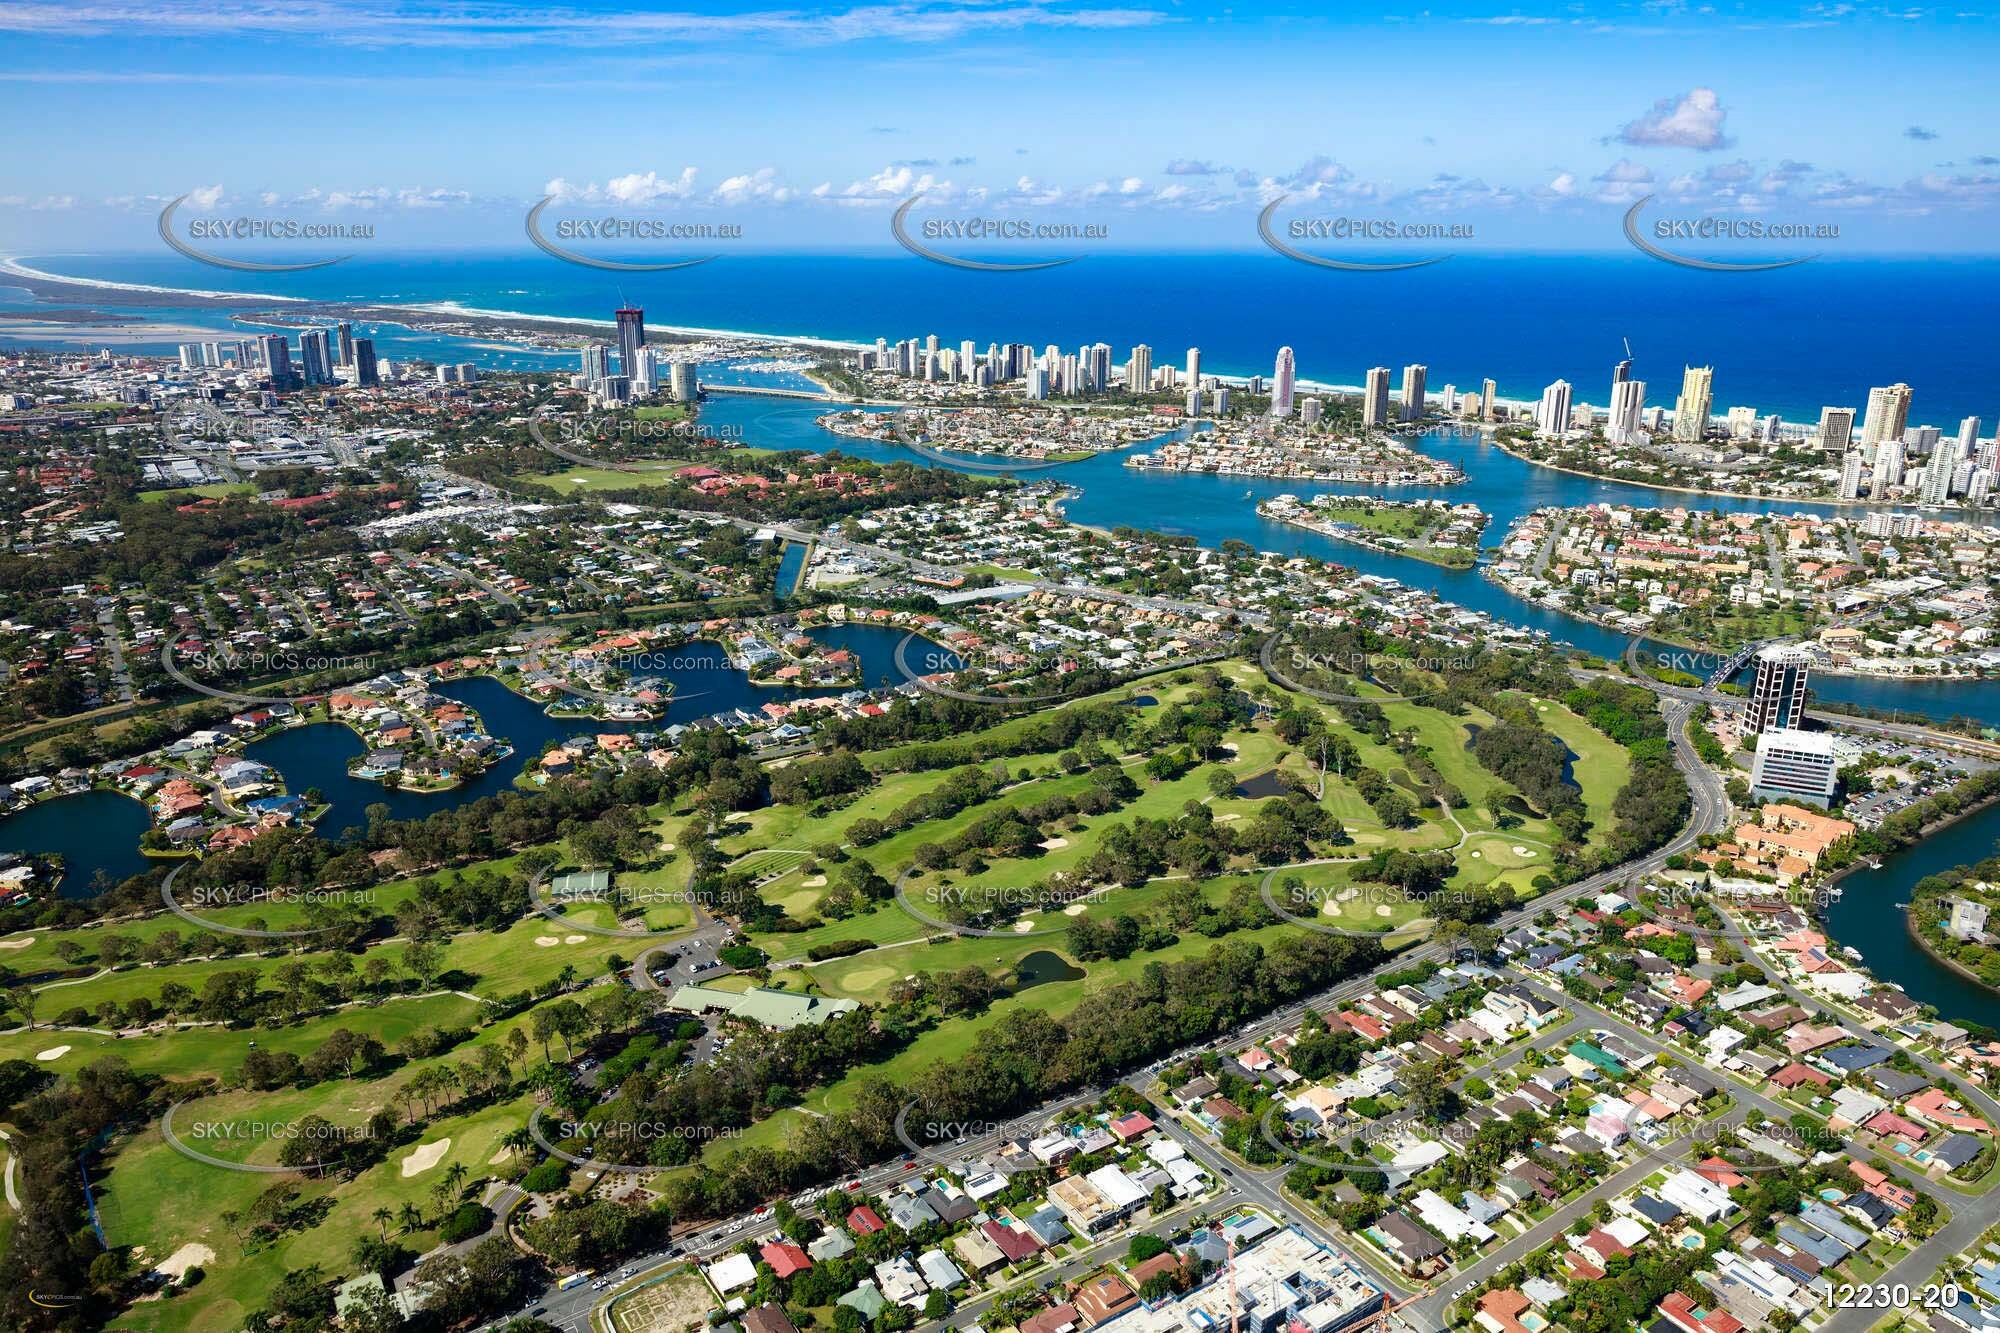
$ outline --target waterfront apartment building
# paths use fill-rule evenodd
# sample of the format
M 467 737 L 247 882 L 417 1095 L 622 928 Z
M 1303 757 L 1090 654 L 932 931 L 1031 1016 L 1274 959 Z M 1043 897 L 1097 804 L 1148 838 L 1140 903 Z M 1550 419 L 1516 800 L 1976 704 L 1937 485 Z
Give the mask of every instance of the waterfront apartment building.
M 688 361 L 679 361 L 671 364 L 669 372 L 669 383 L 670 395 L 675 402 L 693 402 L 698 395 L 698 387 L 695 363 Z
M 300 339 L 301 374 L 305 384 L 311 386 L 328 384 L 333 380 L 331 351 L 328 333 L 322 329 L 308 329 L 301 332 Z
M 1627 377 L 1614 380 L 1605 433 L 1607 441 L 1614 444 L 1627 445 L 1639 443 L 1642 438 L 1645 404 L 1646 382 Z M 1620 370 L 1625 370 L 1629 363 L 1621 363 Z
M 1905 447 L 1900 438 L 1882 441 L 1876 448 L 1873 474 L 1869 493 L 1871 499 L 1883 499 L 1889 487 L 1900 486 L 1904 480 Z
M 1283 346 L 1277 352 L 1274 373 L 1274 382 L 1271 395 L 1270 416 L 1277 418 L 1288 418 L 1293 414 L 1295 387 L 1295 355 L 1291 346 Z
M 1559 438 L 1569 429 L 1572 417 L 1572 386 L 1565 380 L 1558 379 L 1543 391 L 1535 412 L 1535 422 L 1538 434 Z
M 1906 433 L 1913 392 L 1909 384 L 1897 384 L 1871 389 L 1862 428 L 1862 443 L 1864 447 L 1902 438 Z
M 336 364 L 342 366 L 350 366 L 354 365 L 355 343 L 351 322 L 339 321 L 336 325 L 337 342 L 336 351 Z
M 1855 412 L 1850 408 L 1825 406 L 1822 410 L 1816 435 L 1819 447 L 1823 452 L 1831 454 L 1845 454 L 1851 445 Z
M 1490 378 L 1483 379 L 1480 403 L 1480 419 L 1486 421 L 1494 420 L 1494 405 L 1497 389 L 1497 382 Z
M 349 354 L 355 385 L 363 388 L 380 387 L 380 376 L 373 340 L 365 337 L 353 339 Z
M 1427 366 L 1412 363 L 1403 370 L 1401 404 L 1403 421 L 1417 421 L 1424 415 L 1426 404 L 1425 382 L 1427 371 Z
M 1197 347 L 1190 347 L 1187 352 L 1186 362 L 1188 387 L 1197 390 L 1201 387 L 1201 350 Z
M 1789 730 L 1770 731 L 1758 736 L 1752 774 L 1752 795 L 1767 801 L 1806 801 L 1822 807 L 1830 807 L 1838 784 L 1838 764 L 1831 735 Z
M 1377 428 L 1387 424 L 1389 411 L 1389 395 L 1390 369 L 1378 366 L 1370 369 L 1366 374 L 1363 399 L 1362 424 L 1364 428 Z
M 1848 450 L 1843 458 L 1838 493 L 1841 500 L 1854 500 L 1859 498 L 1861 478 L 1863 470 L 1863 457 L 1859 450 Z
M 1696 367 L 1684 366 L 1683 388 L 1675 403 L 1673 435 L 1676 440 L 1687 442 L 1700 442 L 1705 436 L 1712 411 L 1713 397 L 1713 366 Z
M 274 388 L 287 387 L 291 382 L 293 374 L 288 342 L 282 334 L 264 335 L 260 340 L 262 363 Z
M 1749 734 L 1797 730 L 1803 717 L 1809 668 L 1807 656 L 1795 649 L 1774 646 L 1756 654 L 1756 669 L 1750 703 L 1744 719 L 1744 731 Z

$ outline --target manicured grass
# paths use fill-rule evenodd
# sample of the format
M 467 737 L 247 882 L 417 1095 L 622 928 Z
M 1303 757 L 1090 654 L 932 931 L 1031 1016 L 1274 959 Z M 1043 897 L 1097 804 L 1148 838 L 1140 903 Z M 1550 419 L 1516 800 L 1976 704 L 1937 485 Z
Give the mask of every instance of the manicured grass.
M 148 490 L 139 493 L 139 498 L 146 502 L 158 502 L 165 501 L 177 504 L 190 503 L 199 498 L 222 498 L 235 495 L 255 495 L 260 488 L 250 483 L 238 483 L 218 482 L 189 487 Z

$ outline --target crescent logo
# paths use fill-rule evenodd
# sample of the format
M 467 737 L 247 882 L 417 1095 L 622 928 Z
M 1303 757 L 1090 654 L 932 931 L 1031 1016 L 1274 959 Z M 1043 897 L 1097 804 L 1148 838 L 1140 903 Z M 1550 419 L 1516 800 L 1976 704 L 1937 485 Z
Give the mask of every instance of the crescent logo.
M 190 245 L 173 234 L 172 225 L 176 211 L 190 195 L 184 194 L 169 203 L 161 212 L 158 219 L 158 231 L 161 238 L 170 248 L 187 257 L 215 267 L 242 272 L 269 273 L 297 272 L 323 268 L 342 262 L 353 256 L 345 255 L 318 261 L 284 264 L 255 262 L 230 259 L 209 254 Z
M 1313 266 L 1342 271 L 1369 272 L 1386 272 L 1420 268 L 1442 262 L 1450 256 L 1436 256 L 1420 260 L 1389 263 L 1370 263 L 1336 260 L 1302 251 L 1282 241 L 1271 228 L 1270 221 L 1276 209 L 1288 199 L 1290 195 L 1282 195 L 1268 203 L 1259 214 L 1257 225 L 1259 236 L 1273 250 L 1287 258 Z
M 923 196 L 918 194 L 903 202 L 891 217 L 891 232 L 897 242 L 915 255 L 942 265 L 980 272 L 1023 272 L 1054 268 L 1072 263 L 1081 255 L 1046 261 L 1019 263 L 997 263 L 950 256 L 924 246 L 909 235 L 906 228 L 907 215 Z
M 710 262 L 718 256 L 712 255 L 677 261 L 650 263 L 630 263 L 588 257 L 557 245 L 542 235 L 539 224 L 541 215 L 556 198 L 552 195 L 545 197 L 527 212 L 525 223 L 526 234 L 533 244 L 549 255 L 573 264 L 613 272 L 656 272 L 688 268 Z
M 1777 261 L 1753 263 L 1733 263 L 1705 260 L 1676 254 L 1648 241 L 1640 233 L 1637 220 L 1640 213 L 1655 196 L 1649 194 L 1636 202 L 1624 215 L 1623 232 L 1633 246 L 1649 256 L 1686 268 L 1715 272 L 1756 272 L 1782 269 L 1808 262 L 1818 256 L 1810 255 Z

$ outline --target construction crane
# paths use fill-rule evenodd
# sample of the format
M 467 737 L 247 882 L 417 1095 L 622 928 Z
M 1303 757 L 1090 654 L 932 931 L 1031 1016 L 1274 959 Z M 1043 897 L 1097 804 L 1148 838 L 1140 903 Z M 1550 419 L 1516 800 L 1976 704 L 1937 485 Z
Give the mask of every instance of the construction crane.
M 1367 1330 L 1371 1333 L 1389 1333 L 1391 1316 L 1397 1311 L 1421 1300 L 1430 1294 L 1429 1287 L 1398 1302 L 1386 1292 L 1383 1293 L 1382 1309 L 1362 1323 L 1354 1326 L 1355 1330 Z

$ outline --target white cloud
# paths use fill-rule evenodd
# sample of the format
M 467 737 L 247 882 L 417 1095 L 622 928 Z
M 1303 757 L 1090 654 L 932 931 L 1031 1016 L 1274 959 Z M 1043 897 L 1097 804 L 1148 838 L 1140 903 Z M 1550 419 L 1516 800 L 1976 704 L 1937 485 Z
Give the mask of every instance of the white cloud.
M 1677 99 L 1669 98 L 1658 100 L 1647 114 L 1626 124 L 1613 138 L 1618 142 L 1641 147 L 1679 147 L 1712 152 L 1731 144 L 1723 131 L 1727 113 L 1714 90 L 1698 86 Z

